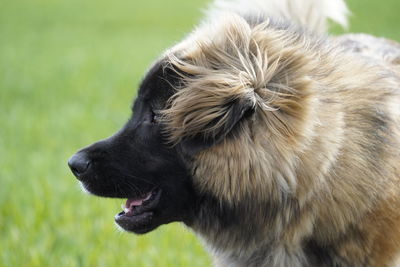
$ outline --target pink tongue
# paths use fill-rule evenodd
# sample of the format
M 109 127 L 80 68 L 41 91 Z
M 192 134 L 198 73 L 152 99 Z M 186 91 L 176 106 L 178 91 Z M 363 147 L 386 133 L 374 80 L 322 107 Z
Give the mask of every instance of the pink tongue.
M 131 207 L 138 206 L 142 205 L 143 201 L 144 201 L 148 200 L 151 196 L 151 192 L 147 194 L 147 195 L 140 199 L 127 199 L 125 206 L 126 208 L 130 209 Z
M 143 201 L 143 199 L 127 199 L 125 206 L 127 208 L 131 208 L 133 206 L 138 206 L 142 205 Z

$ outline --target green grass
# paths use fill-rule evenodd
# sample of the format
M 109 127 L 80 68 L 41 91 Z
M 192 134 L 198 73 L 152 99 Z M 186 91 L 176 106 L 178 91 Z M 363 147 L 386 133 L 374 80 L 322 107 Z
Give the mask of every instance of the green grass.
M 82 194 L 66 165 L 67 158 L 79 148 L 101 138 L 107 137 L 119 128 L 129 116 L 129 108 L 141 77 L 152 62 L 162 51 L 176 42 L 191 30 L 200 17 L 200 7 L 204 6 L 207 0 L 175 1 L 156 0 L 148 1 L 122 0 L 16 0 L 0 2 L 0 266 L 94 266 L 210 266 L 210 260 L 199 242 L 189 230 L 176 223 L 165 226 L 145 236 L 135 236 L 118 232 L 114 226 L 113 215 L 120 210 L 121 201 L 96 198 Z M 399 20 L 400 1 L 394 0 L 378 1 L 352 0 L 350 6 L 353 12 L 350 31 L 363 31 L 400 40 Z

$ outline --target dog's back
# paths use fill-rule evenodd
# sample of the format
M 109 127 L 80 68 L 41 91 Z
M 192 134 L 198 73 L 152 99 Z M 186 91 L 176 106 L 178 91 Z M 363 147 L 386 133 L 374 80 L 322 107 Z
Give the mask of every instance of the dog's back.
M 346 35 L 339 36 L 335 38 L 340 44 L 344 49 L 348 51 L 370 59 L 370 60 L 383 65 L 396 71 L 400 71 L 400 44 L 391 40 L 383 38 L 378 38 L 370 35 L 364 34 L 344 34 Z

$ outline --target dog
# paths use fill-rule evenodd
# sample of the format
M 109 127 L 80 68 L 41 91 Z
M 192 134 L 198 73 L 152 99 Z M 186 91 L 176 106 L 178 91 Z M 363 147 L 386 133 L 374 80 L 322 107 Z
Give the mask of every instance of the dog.
M 116 223 L 126 231 L 143 234 L 169 222 L 182 221 L 204 240 L 217 266 L 395 266 L 400 250 L 400 45 L 392 41 L 361 34 L 337 36 L 324 36 L 327 18 L 345 25 L 347 9 L 342 1 L 291 0 L 279 1 L 272 0 L 234 1 L 216 0 L 203 23 L 183 41 L 166 51 L 144 77 L 132 109 L 132 116 L 123 128 L 111 137 L 84 148 L 69 159 L 69 166 L 86 190 L 97 196 L 127 199 L 123 211 L 115 216 Z

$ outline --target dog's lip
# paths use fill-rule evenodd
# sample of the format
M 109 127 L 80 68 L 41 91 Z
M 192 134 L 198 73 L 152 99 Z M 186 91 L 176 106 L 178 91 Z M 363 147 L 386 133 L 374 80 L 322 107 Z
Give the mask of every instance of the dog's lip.
M 154 215 L 155 209 L 160 201 L 161 193 L 161 189 L 155 189 L 140 197 L 132 198 L 128 198 L 124 206 L 122 206 L 123 210 L 115 216 L 115 222 L 124 229 L 128 231 L 133 231 L 140 232 L 140 229 L 143 229 L 150 224 L 152 219 Z

